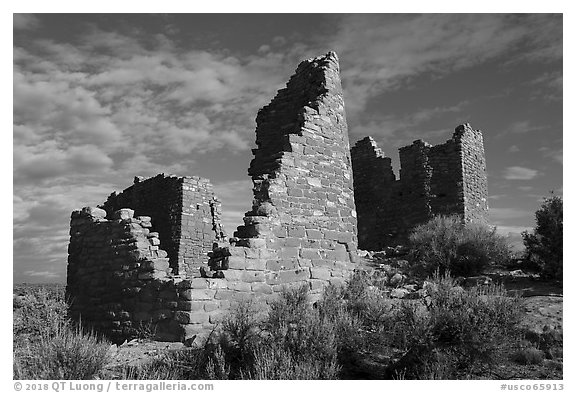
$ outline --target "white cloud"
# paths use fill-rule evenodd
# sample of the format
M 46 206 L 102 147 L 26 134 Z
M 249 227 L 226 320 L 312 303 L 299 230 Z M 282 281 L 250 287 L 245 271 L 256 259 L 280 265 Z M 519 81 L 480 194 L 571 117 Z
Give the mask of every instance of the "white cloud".
M 92 145 L 88 145 L 72 146 L 68 148 L 60 148 L 56 142 L 52 141 L 48 141 L 32 146 L 15 146 L 14 151 L 14 179 L 15 183 L 20 183 L 29 181 L 36 182 L 59 176 L 93 173 L 100 173 L 110 168 L 113 163 L 112 159 L 103 152 L 96 146 Z
M 503 177 L 508 180 L 530 180 L 538 176 L 539 172 L 536 170 L 528 168 L 517 166 L 513 166 L 505 169 Z

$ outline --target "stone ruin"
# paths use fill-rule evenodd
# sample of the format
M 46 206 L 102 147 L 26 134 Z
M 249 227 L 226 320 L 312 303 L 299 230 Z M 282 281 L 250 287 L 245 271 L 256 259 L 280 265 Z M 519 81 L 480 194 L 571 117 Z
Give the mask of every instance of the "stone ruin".
M 400 179 L 396 180 L 389 161 L 371 138 L 364 138 L 350 150 L 337 55 L 330 52 L 323 56 L 303 61 L 285 86 L 256 116 L 256 150 L 248 172 L 253 182 L 253 206 L 229 240 L 220 223 L 221 206 L 209 181 L 198 177 L 157 176 L 149 179 L 135 178 L 134 184 L 119 194 L 114 193 L 98 208 L 83 208 L 72 213 L 67 278 L 67 295 L 70 301 L 72 317 L 107 334 L 112 340 L 121 341 L 152 330 L 157 340 L 203 342 L 235 303 L 246 298 L 265 306 L 285 287 L 308 285 L 312 301 L 319 298 L 325 285 L 342 285 L 355 269 L 359 268 L 357 248 L 374 249 L 398 241 L 410 228 L 437 213 L 458 213 L 466 219 L 485 219 L 487 210 L 485 167 L 481 133 L 461 125 L 447 144 L 432 147 L 421 140 L 400 150 L 401 164 Z
M 447 215 L 456 214 L 467 222 L 474 221 L 487 222 L 488 216 L 486 168 L 482 133 L 471 128 L 468 123 L 457 127 L 451 139 L 445 143 L 434 146 L 420 140 L 414 141 L 412 145 L 400 148 L 400 175 L 398 180 L 393 171 L 390 158 L 385 156 L 372 137 L 367 137 L 357 142 L 351 149 L 356 207 L 358 216 L 358 226 L 359 248 L 366 250 L 381 250 L 385 247 L 405 243 L 411 229 L 439 214 Z

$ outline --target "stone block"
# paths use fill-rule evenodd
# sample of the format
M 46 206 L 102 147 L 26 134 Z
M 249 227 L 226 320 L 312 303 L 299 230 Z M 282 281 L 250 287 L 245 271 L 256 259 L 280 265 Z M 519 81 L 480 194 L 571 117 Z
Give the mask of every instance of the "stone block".
M 134 217 L 134 210 L 126 208 L 125 208 L 115 211 L 113 215 L 114 219 L 126 220 Z
M 207 302 L 204 302 L 204 306 L 203 304 L 204 310 L 206 312 L 210 312 L 220 308 L 220 302 L 218 301 L 211 301 Z
M 184 300 L 209 300 L 214 299 L 215 294 L 217 290 L 207 289 L 188 289 L 180 292 L 180 298 Z
M 244 272 L 244 270 L 229 269 L 230 270 L 226 270 L 222 271 L 226 280 L 230 281 L 238 281 L 242 280 L 242 276 Z
M 310 290 L 313 291 L 321 290 L 328 285 L 328 281 L 319 279 L 311 279 L 309 282 Z
M 237 256 L 233 255 L 235 256 L 229 256 L 228 259 L 228 265 L 229 269 L 245 269 L 246 265 L 246 260 L 245 256 Z
M 238 281 L 239 282 L 229 282 L 228 285 L 228 289 L 235 291 L 245 292 L 249 292 L 251 291 L 251 287 L 250 283 Z
M 307 267 L 302 269 L 298 269 L 292 270 L 282 271 L 271 273 L 266 273 L 266 283 L 270 285 L 284 284 L 293 282 L 306 280 L 310 278 L 310 271 Z
M 298 267 L 298 260 L 294 259 L 289 259 L 291 260 L 268 260 L 266 264 L 266 269 L 269 270 L 274 271 L 287 270 L 294 269 Z
M 272 294 L 273 292 L 272 287 L 266 283 L 262 282 L 251 283 L 251 289 L 253 292 L 267 294 Z
M 166 258 L 156 258 L 154 259 L 149 260 L 145 260 L 141 263 L 142 268 L 146 269 L 162 271 L 166 271 L 169 267 L 169 260 Z
M 303 248 L 301 249 L 300 250 L 300 257 L 306 259 L 319 259 L 320 257 L 319 251 L 318 249 L 310 248 Z
M 312 229 L 307 229 L 306 231 L 306 235 L 308 239 L 323 239 L 324 237 L 321 231 L 320 230 Z
M 95 218 L 105 218 L 107 214 L 106 211 L 97 207 L 84 207 L 81 211 L 82 214 L 94 217 Z
M 283 259 L 297 258 L 299 255 L 299 248 L 297 247 L 282 247 L 280 250 L 280 258 Z
M 193 278 L 189 280 L 190 284 L 189 288 L 192 289 L 208 289 L 209 287 L 209 279 L 203 278 Z
M 260 249 L 258 248 L 246 248 L 245 251 L 246 258 L 251 259 L 255 259 L 260 258 Z M 262 240 L 266 241 L 264 239 L 260 239 Z
M 245 268 L 248 270 L 264 270 L 266 269 L 267 261 L 264 259 L 247 259 Z
M 264 282 L 265 280 L 265 276 L 264 272 L 258 271 L 245 271 L 242 275 L 241 280 L 248 283 L 257 282 Z
M 224 289 L 228 288 L 228 281 L 224 279 L 207 279 L 208 283 L 208 288 L 211 289 Z
M 311 277 L 313 279 L 329 280 L 332 275 L 330 270 L 326 268 L 318 268 L 312 267 L 311 269 L 310 267 Z

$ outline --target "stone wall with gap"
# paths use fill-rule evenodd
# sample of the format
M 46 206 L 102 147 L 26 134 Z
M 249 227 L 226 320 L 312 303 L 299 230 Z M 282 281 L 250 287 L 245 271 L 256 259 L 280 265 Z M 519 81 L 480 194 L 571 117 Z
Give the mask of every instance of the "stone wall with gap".
M 342 284 L 358 265 L 356 261 L 357 237 L 350 153 L 337 56 L 332 51 L 326 55 L 302 62 L 284 89 L 280 90 L 272 102 L 258 112 L 254 158 L 248 170 L 254 185 L 254 203 L 234 237 L 227 243 L 219 222 L 219 206 L 207 182 L 199 178 L 184 178 L 160 175 L 150 179 L 135 179 L 135 184 L 119 194 L 112 194 L 100 209 L 85 208 L 72 214 L 67 291 L 72 300 L 73 316 L 107 332 L 118 340 L 134 337 L 147 326 L 153 327 L 157 339 L 176 341 L 194 339 L 199 343 L 211 332 L 234 303 L 248 298 L 265 307 L 285 287 L 304 285 L 310 287 L 313 302 L 327 284 Z M 197 260 L 213 242 L 214 246 L 208 258 Z M 188 248 L 182 246 L 190 238 L 199 240 Z
M 147 216 L 135 216 L 132 209 L 122 209 L 113 213 L 110 219 L 105 218 L 107 214 L 103 209 L 87 207 L 72 213 L 71 223 L 66 294 L 70 304 L 70 314 L 72 318 L 105 334 L 114 342 L 140 337 L 169 341 L 183 341 L 194 338 L 200 344 L 221 321 L 232 300 L 241 298 L 246 291 L 241 283 L 231 280 L 184 277 L 170 274 L 168 254 L 163 248 L 151 218 Z M 256 293 L 252 298 L 258 298 L 258 284 L 251 284 L 249 279 L 242 282 L 250 290 L 253 286 Z
M 387 246 L 405 243 L 409 232 L 416 226 L 425 222 L 437 214 L 458 214 L 466 221 L 488 221 L 487 188 L 486 167 L 482 135 L 481 131 L 472 129 L 468 123 L 457 127 L 451 139 L 445 143 L 434 146 L 420 140 L 414 141 L 412 145 L 400 148 L 400 176 L 397 180 L 392 170 L 390 158 L 386 157 L 371 137 L 367 137 L 357 142 L 351 149 L 356 205 L 358 216 L 358 227 L 359 247 L 368 250 L 380 250 Z
M 134 210 L 136 215 L 143 215 L 153 217 L 155 227 L 170 260 L 170 266 L 175 274 L 183 274 L 194 277 L 200 277 L 199 268 L 207 265 L 207 255 L 215 241 L 222 241 L 226 239 L 226 235 L 221 223 L 221 204 L 214 194 L 213 187 L 209 180 L 195 176 L 187 177 L 160 174 L 154 177 L 146 179 L 140 177 L 136 177 L 133 185 L 118 194 L 113 192 L 102 206 L 107 212 L 107 218 L 111 217 L 114 211 L 123 208 L 129 208 Z
M 136 178 L 134 184 L 119 194 L 113 193 L 101 208 L 86 208 L 72 213 L 69 250 L 67 293 L 72 303 L 71 316 L 108 333 L 116 341 L 151 334 L 160 340 L 181 341 L 193 339 L 199 344 L 215 329 L 235 302 L 249 298 L 264 307 L 284 288 L 305 285 L 310 289 L 312 302 L 319 298 L 324 287 L 330 284 L 340 285 L 357 269 L 364 268 L 357 260 L 357 248 L 380 249 L 401 237 L 410 228 L 437 213 L 460 212 L 465 219 L 484 219 L 487 211 L 485 165 L 481 133 L 465 125 L 458 128 L 452 139 L 445 144 L 433 147 L 419 140 L 400 150 L 400 179 L 396 180 L 390 161 L 371 138 L 365 138 L 350 150 L 337 55 L 331 52 L 323 56 L 303 61 L 285 87 L 279 91 L 272 101 L 258 112 L 254 156 L 248 172 L 253 182 L 253 206 L 228 242 L 220 223 L 220 206 L 207 179 L 159 175 L 150 179 Z

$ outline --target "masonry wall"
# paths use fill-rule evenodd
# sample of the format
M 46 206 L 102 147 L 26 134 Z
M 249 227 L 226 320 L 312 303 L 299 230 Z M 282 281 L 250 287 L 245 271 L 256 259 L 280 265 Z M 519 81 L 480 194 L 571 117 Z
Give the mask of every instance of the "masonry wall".
M 487 222 L 488 216 L 486 170 L 482 133 L 466 124 L 457 127 L 451 139 L 443 144 L 433 146 L 421 140 L 414 141 L 413 144 L 400 149 L 400 178 L 395 180 L 389 158 L 385 157 L 372 138 L 367 137 L 357 142 L 351 150 L 354 174 L 354 185 L 358 219 L 359 248 L 371 250 L 380 250 L 387 246 L 405 243 L 410 232 L 416 226 L 425 222 L 437 214 L 458 214 L 466 221 L 480 221 Z
M 257 147 L 249 171 L 253 181 L 254 200 L 252 210 L 246 213 L 243 224 L 227 242 L 219 222 L 219 205 L 208 182 L 202 179 L 159 175 L 150 179 L 136 178 L 133 185 L 119 194 L 112 194 L 101 209 L 85 208 L 72 214 L 69 251 L 67 291 L 72 300 L 73 316 L 121 341 L 136 336 L 142 324 L 154 327 L 157 339 L 176 341 L 192 339 L 199 343 L 208 336 L 234 304 L 243 299 L 250 299 L 264 307 L 286 287 L 304 285 L 309 287 L 312 301 L 319 298 L 323 288 L 329 284 L 342 284 L 358 265 L 355 260 L 357 247 L 356 222 L 350 153 L 337 56 L 331 52 L 326 55 L 302 62 L 286 86 L 257 116 Z M 204 253 L 215 242 L 208 258 Z
M 144 215 L 153 217 L 155 227 L 170 260 L 170 266 L 174 272 L 194 277 L 200 277 L 199 267 L 207 265 L 207 253 L 211 250 L 213 242 L 224 240 L 226 236 L 220 221 L 221 211 L 220 201 L 215 197 L 212 186 L 208 180 L 198 177 L 178 177 L 161 174 L 147 179 L 136 177 L 133 185 L 118 194 L 113 192 L 102 206 L 107 212 L 107 217 L 111 218 L 114 211 L 123 208 L 129 208 L 134 210 L 136 215 Z
M 243 225 L 235 232 L 232 246 L 223 246 L 212 253 L 210 274 L 220 274 L 227 279 L 250 283 L 250 287 L 243 284 L 236 289 L 240 292 L 249 290 L 271 295 L 291 285 L 308 285 L 313 293 L 318 295 L 327 283 L 342 283 L 355 267 L 354 256 L 357 249 L 356 218 L 348 137 L 337 55 L 331 52 L 325 55 L 302 62 L 284 89 L 280 90 L 270 104 L 260 110 L 257 117 L 256 140 L 257 148 L 249 169 L 253 182 L 254 199 L 252 210 L 246 213 Z

